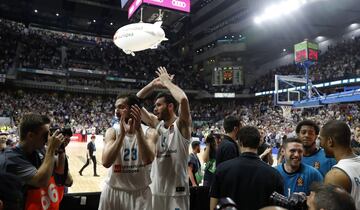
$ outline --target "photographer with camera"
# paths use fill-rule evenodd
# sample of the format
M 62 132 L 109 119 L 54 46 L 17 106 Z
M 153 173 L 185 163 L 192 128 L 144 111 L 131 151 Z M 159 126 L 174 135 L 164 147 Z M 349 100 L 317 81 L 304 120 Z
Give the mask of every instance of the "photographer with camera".
M 63 128 L 52 128 L 53 131 L 59 130 L 59 134 L 60 132 L 64 137 L 64 141 L 56 152 L 57 158 L 56 166 L 56 170 L 54 171 L 54 175 L 55 181 L 58 186 L 64 186 L 64 193 L 68 193 L 68 187 L 71 187 L 73 183 L 72 175 L 70 173 L 69 169 L 68 158 L 66 154 L 66 148 L 70 142 L 70 139 L 72 135 L 73 134 L 70 126 L 66 126 Z
M 283 143 L 282 151 L 281 152 L 284 156 L 285 162 L 282 164 L 277 166 L 276 168 L 280 173 L 284 179 L 285 189 L 284 195 L 288 197 L 295 192 L 304 192 L 307 196 L 310 192 L 310 188 L 309 190 L 310 185 L 314 182 L 322 182 L 323 178 L 320 172 L 314 168 L 308 165 L 301 163 L 302 158 L 304 149 L 303 150 L 303 145 L 301 140 L 297 138 L 287 138 Z
M 0 167 L 9 173 L 14 174 L 20 179 L 23 190 L 25 205 L 24 209 L 44 209 L 55 210 L 59 209 L 59 205 L 63 195 L 63 188 L 56 185 L 56 183 L 53 175 L 54 171 L 61 172 L 61 168 L 55 164 L 57 160 L 56 156 L 56 152 L 64 141 L 64 136 L 57 131 L 56 130 L 52 136 L 49 135 L 49 129 L 50 119 L 46 116 L 35 114 L 25 114 L 22 119 L 19 126 L 20 130 L 20 144 L 14 148 L 8 148 L 2 153 L 0 159 L 4 159 L 5 161 L 1 163 Z M 46 151 L 44 148 L 45 144 L 48 145 Z

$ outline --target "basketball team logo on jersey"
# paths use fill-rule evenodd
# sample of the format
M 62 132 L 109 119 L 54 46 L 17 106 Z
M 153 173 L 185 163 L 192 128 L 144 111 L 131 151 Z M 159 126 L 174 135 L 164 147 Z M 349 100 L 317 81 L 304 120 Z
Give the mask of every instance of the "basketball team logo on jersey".
M 315 161 L 314 164 L 314 166 L 313 167 L 317 169 L 320 169 L 320 162 L 319 161 Z
M 298 187 L 300 187 L 304 185 L 304 179 L 303 181 L 302 177 L 298 177 L 297 181 L 296 182 Z
M 166 136 L 162 136 L 161 141 L 161 145 L 162 151 L 166 151 L 168 147 L 167 141 L 167 137 Z
M 115 166 L 114 164 L 113 171 L 116 173 L 120 173 L 121 171 L 121 165 L 120 164 L 116 164 Z
M 174 125 L 172 124 L 169 128 L 169 132 L 170 134 L 174 133 Z

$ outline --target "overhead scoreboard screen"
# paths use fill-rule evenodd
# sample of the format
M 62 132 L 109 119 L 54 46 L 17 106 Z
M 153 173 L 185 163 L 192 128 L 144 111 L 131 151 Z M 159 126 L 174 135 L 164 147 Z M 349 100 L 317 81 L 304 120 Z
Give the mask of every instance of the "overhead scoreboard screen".
M 307 61 L 312 61 L 316 62 L 318 61 L 319 51 L 319 47 L 317 43 L 313 43 L 306 40 L 306 41 L 296 44 L 294 47 L 295 62 L 298 63 L 299 63 Z
M 128 18 L 129 20 L 132 16 L 142 4 L 146 4 L 155 6 L 157 7 L 169 9 L 181 12 L 190 13 L 190 0 L 134 0 L 132 4 L 130 6 L 128 10 Z
M 212 82 L 214 86 L 229 85 L 242 85 L 244 84 L 243 79 L 243 70 L 242 66 L 233 66 L 231 67 L 215 67 L 213 71 Z

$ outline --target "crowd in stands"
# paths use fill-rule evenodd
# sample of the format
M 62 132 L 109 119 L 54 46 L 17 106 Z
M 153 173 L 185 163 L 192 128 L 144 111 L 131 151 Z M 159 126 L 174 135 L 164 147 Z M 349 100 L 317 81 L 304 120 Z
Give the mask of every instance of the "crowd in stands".
M 154 71 L 157 66 L 164 65 L 168 68 L 170 72 L 176 70 L 176 75 L 175 80 L 178 85 L 187 89 L 196 89 L 207 90 L 211 92 L 242 91 L 244 87 L 215 87 L 201 78 L 200 72 L 193 71 L 190 63 L 183 62 L 183 58 L 179 57 L 164 46 L 160 46 L 158 50 L 150 50 L 136 53 L 136 57 L 126 55 L 113 44 L 111 40 L 107 39 L 61 32 L 49 31 L 42 29 L 27 27 L 20 23 L 16 23 L 4 20 L 0 20 L 0 26 L 1 30 L 0 35 L 1 42 L 0 47 L 0 68 L 2 72 L 6 71 L 12 67 L 20 67 L 40 69 L 48 69 L 62 71 L 66 73 L 68 68 L 77 68 L 102 71 L 106 72 L 107 76 L 136 79 L 146 81 L 155 77 Z M 329 46 L 328 50 L 320 56 L 318 63 L 310 68 L 310 79 L 314 82 L 319 82 L 352 77 L 360 74 L 360 38 L 356 37 L 353 39 L 339 43 L 335 46 Z M 274 74 L 289 75 L 299 75 L 303 74 L 303 70 L 298 66 L 291 64 L 292 65 L 282 66 L 272 70 L 268 73 L 256 81 L 259 81 L 250 88 L 251 92 L 256 92 L 274 88 Z M 70 81 L 69 84 L 73 84 L 98 87 L 106 87 L 104 84 L 104 79 L 97 81 L 93 84 L 94 81 L 83 78 L 82 80 Z M 138 88 L 138 83 L 134 83 L 109 85 L 111 87 Z M 42 77 L 35 74 L 30 77 L 19 77 L 19 79 L 31 79 L 37 81 L 43 81 Z M 67 82 L 55 82 L 62 84 Z
M 0 71 L 3 71 L 4 73 L 11 67 L 14 62 L 14 60 L 16 52 L 16 47 L 12 47 L 17 45 L 17 39 L 20 37 L 21 29 L 22 31 L 20 23 L 17 28 L 13 29 L 11 27 L 7 27 L 7 23 L 6 25 L 0 18 L 0 67 Z
M 126 55 L 108 39 L 68 33 L 64 33 L 29 27 L 26 27 L 22 24 L 4 20 L 0 21 L 1 39 L 0 50 L 2 54 L 0 62 L 0 69 L 9 69 L 10 66 L 36 69 L 57 70 L 67 73 L 68 68 L 78 68 L 88 70 L 92 70 L 103 71 L 108 76 L 149 81 L 155 77 L 155 71 L 158 66 L 164 66 L 168 68 L 170 72 L 176 72 L 175 81 L 182 87 L 186 87 L 186 89 L 205 88 L 205 83 L 197 72 L 192 71 L 192 66 L 168 49 L 168 44 L 163 44 L 156 50 L 149 50 L 136 53 L 136 56 Z M 74 83 L 87 85 L 92 84 L 93 81 L 85 79 L 81 80 Z M 132 83 L 125 86 L 137 87 L 138 83 Z M 39 81 L 41 76 L 32 76 L 35 81 Z M 105 80 L 96 82 L 95 86 L 97 86 Z M 14 58 L 17 58 L 18 63 L 14 64 Z M 69 82 L 73 84 L 74 80 Z
M 52 127 L 62 127 L 67 124 L 71 125 L 73 129 L 79 133 L 84 129 L 89 131 L 96 129 L 96 133 L 100 133 L 104 134 L 105 130 L 109 127 L 113 116 L 113 105 L 116 98 L 101 98 L 100 96 L 96 96 L 77 94 L 73 95 L 67 94 L 47 93 L 41 92 L 25 92 L 21 90 L 16 91 L 1 91 L 0 96 L 2 100 L 0 107 L 0 116 L 5 116 L 12 117 L 15 125 L 18 125 L 21 117 L 26 113 L 32 112 L 36 111 L 48 116 L 52 119 Z
M 199 122 L 199 124 L 194 126 L 193 132 L 193 136 L 203 137 L 211 131 L 221 132 L 222 130 L 220 121 L 226 116 L 231 115 L 241 118 L 243 124 L 254 126 L 265 129 L 268 141 L 273 145 L 280 144 L 284 136 L 295 135 L 294 131 L 297 123 L 305 119 L 309 119 L 317 122 L 320 126 L 330 120 L 339 120 L 347 122 L 350 126 L 360 122 L 360 104 L 356 103 L 352 104 L 333 104 L 323 107 L 300 109 L 292 109 L 288 117 L 280 107 L 273 107 L 273 101 L 269 98 L 262 101 L 251 101 L 245 102 L 241 100 L 221 100 L 199 101 L 193 101 L 191 104 L 192 115 L 194 119 L 194 122 Z
M 291 135 L 293 132 L 297 123 L 304 119 L 310 119 L 315 121 L 321 125 L 329 120 L 336 119 L 344 121 L 351 125 L 360 121 L 360 108 L 359 104 L 336 104 L 323 107 L 292 110 L 288 116 L 285 116 L 283 110 L 278 107 L 274 107 L 270 98 L 259 100 L 249 100 L 245 102 L 241 100 L 220 99 L 190 100 L 192 118 L 194 122 L 193 136 L 202 138 L 211 131 L 222 132 L 221 121 L 225 116 L 232 115 L 241 118 L 242 123 L 266 129 L 268 139 L 274 146 L 280 141 L 284 135 Z M 69 123 L 79 134 L 83 129 L 92 132 L 94 129 L 97 134 L 104 134 L 105 130 L 110 126 L 113 119 L 113 114 L 115 97 L 80 94 L 29 91 L 19 90 L 8 90 L 0 92 L 0 98 L 4 101 L 0 105 L 0 116 L 5 116 L 12 117 L 15 125 L 17 125 L 22 115 L 29 112 L 36 110 L 53 118 L 53 126 L 63 126 Z M 148 100 L 144 105 L 150 108 L 153 104 L 152 100 Z
M 319 61 L 315 65 L 311 66 L 309 74 L 310 78 L 313 82 L 332 81 L 338 79 L 353 78 L 360 74 L 360 37 L 355 37 L 350 40 L 345 40 L 341 42 L 334 46 L 329 46 L 327 51 L 319 56 Z M 303 68 L 294 64 L 283 66 L 270 70 L 268 73 L 256 80 L 256 84 L 251 88 L 252 92 L 256 92 L 273 89 L 274 87 L 274 78 L 275 74 L 282 75 L 305 75 Z

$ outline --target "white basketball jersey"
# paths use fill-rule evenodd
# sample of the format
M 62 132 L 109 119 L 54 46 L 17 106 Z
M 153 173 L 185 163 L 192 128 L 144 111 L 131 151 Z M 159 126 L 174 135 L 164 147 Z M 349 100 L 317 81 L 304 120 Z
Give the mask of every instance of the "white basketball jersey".
M 186 139 L 181 135 L 180 131 L 177 126 L 176 121 L 167 129 L 164 126 L 164 121 L 161 121 L 157 127 L 159 138 L 156 145 L 156 156 L 153 162 L 151 172 L 152 184 L 150 185 L 153 195 L 174 196 L 180 196 L 189 195 L 189 189 L 187 169 L 188 163 L 188 148 L 191 140 Z
M 146 165 L 139 159 L 139 153 L 136 135 L 129 136 L 127 134 L 124 139 L 123 144 L 117 157 L 115 161 L 111 167 L 109 171 L 108 178 L 104 181 L 111 187 L 117 189 L 128 191 L 134 191 L 144 189 L 149 186 L 151 182 L 150 175 L 150 164 Z M 113 126 L 118 136 L 120 131 L 119 124 L 116 124 Z
M 345 172 L 351 180 L 352 185 L 351 190 L 351 196 L 352 196 L 354 200 L 356 205 L 356 209 L 360 209 L 360 156 L 358 156 L 353 158 L 345 159 L 340 160 L 337 164 L 332 167 L 337 168 L 338 168 Z

